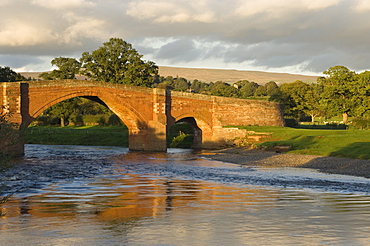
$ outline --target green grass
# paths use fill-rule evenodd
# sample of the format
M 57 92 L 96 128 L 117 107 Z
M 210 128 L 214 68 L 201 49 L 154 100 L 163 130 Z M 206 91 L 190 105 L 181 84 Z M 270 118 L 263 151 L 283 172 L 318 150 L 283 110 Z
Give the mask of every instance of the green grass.
M 48 126 L 34 126 L 32 127 L 28 127 L 25 132 L 25 143 L 30 144 L 62 145 L 80 145 L 103 146 L 119 146 L 128 147 L 128 130 L 126 126 L 83 126 L 79 127 L 75 126 L 62 127 Z M 170 133 L 168 136 L 168 143 L 169 147 L 186 148 L 190 148 L 193 143 L 193 131 L 190 125 L 186 124 L 176 124 L 170 129 Z
M 74 126 L 66 127 L 38 127 L 28 127 L 25 132 L 25 143 L 30 144 L 37 144 L 60 145 L 81 145 L 104 146 L 119 146 L 128 147 L 128 129 L 124 126 L 117 127 L 109 126 L 86 126 L 78 127 Z
M 370 159 L 370 130 L 341 130 L 307 129 L 302 129 L 283 127 L 245 126 L 247 127 L 240 127 L 251 131 L 262 132 L 273 132 L 272 137 L 259 144 L 262 147 L 271 148 L 277 145 L 288 145 L 293 147 L 289 152 L 299 154 L 307 154 L 327 156 L 332 156 L 361 159 Z

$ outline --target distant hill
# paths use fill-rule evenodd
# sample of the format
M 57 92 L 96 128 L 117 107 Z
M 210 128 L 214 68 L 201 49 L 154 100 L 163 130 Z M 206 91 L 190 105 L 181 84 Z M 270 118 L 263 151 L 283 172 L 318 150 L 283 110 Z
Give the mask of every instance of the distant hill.
M 299 80 L 309 83 L 316 82 L 318 76 L 311 76 L 295 74 L 281 73 L 276 73 L 256 71 L 233 70 L 221 69 L 214 69 L 192 68 L 171 67 L 163 66 L 159 66 L 159 75 L 166 77 L 168 76 L 177 77 L 181 77 L 185 78 L 190 81 L 197 79 L 203 82 L 212 82 L 221 81 L 226 82 L 232 84 L 240 80 L 246 80 L 255 82 L 262 85 L 270 81 L 274 81 L 278 84 L 289 83 Z M 32 77 L 30 78 L 39 79 L 38 75 L 42 72 L 21 72 L 21 74 L 27 78 Z M 85 76 L 78 76 L 78 79 L 85 79 Z
M 169 76 L 176 77 L 176 76 L 185 78 L 191 81 L 197 79 L 203 82 L 212 82 L 221 81 L 226 82 L 232 84 L 240 80 L 246 80 L 255 82 L 262 85 L 270 81 L 274 81 L 278 84 L 289 83 L 299 80 L 308 83 L 316 82 L 318 76 L 310 76 L 294 74 L 282 73 L 277 73 L 254 71 L 235 70 L 219 69 L 188 68 L 175 67 L 171 67 L 159 66 L 159 74 L 165 77 Z

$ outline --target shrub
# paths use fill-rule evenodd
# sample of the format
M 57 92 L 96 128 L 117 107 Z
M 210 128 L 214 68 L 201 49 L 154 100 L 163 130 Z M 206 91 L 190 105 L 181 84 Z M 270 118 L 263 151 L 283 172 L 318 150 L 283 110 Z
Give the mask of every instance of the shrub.
M 108 125 L 111 126 L 122 126 L 123 124 L 121 120 L 117 115 L 114 114 L 110 116 L 108 120 Z
M 360 118 L 356 118 L 352 120 L 352 126 L 357 129 L 370 129 L 370 120 L 368 119 Z
M 296 120 L 292 118 L 285 118 L 284 121 L 285 121 L 285 125 L 288 127 L 294 127 L 299 125 L 297 121 L 298 120 Z

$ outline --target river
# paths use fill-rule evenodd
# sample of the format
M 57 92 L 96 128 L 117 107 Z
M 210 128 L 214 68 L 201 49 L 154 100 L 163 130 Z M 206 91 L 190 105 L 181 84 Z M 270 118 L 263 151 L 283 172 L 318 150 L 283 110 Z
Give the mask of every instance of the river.
M 166 153 L 151 153 L 129 152 L 126 148 L 114 147 L 67 146 L 26 145 L 26 154 L 13 168 L 1 173 L 2 196 L 11 195 L 8 201 L 1 205 L 0 230 L 0 245 L 211 245 L 370 245 L 370 180 L 365 178 L 325 174 L 310 169 L 246 167 L 199 158 L 190 150 L 171 149 Z

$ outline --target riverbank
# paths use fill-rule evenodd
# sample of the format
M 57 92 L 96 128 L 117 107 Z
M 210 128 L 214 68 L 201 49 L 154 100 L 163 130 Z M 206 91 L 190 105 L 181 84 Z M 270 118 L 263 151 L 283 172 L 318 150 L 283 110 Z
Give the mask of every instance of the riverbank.
M 370 178 L 370 160 L 342 158 L 326 156 L 310 155 L 304 155 L 285 153 L 279 153 L 272 151 L 268 151 L 256 149 L 252 149 L 247 147 L 240 147 L 238 148 L 233 148 L 209 151 L 204 151 L 198 156 L 215 160 L 248 166 L 275 167 L 288 167 L 311 168 L 327 173 L 349 175 Z

